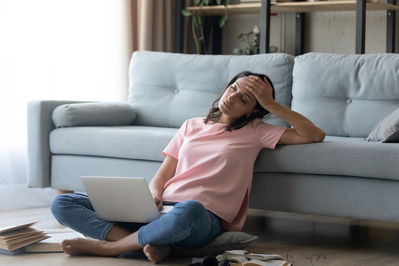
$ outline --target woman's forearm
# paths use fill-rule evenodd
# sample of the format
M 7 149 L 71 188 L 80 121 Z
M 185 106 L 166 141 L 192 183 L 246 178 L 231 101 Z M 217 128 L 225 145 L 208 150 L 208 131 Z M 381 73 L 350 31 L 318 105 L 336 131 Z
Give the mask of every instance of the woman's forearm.
M 156 198 L 156 197 L 160 199 L 162 198 L 163 188 L 164 190 L 164 183 L 162 186 L 162 183 L 158 181 L 159 182 L 155 182 L 155 179 L 153 178 L 150 183 L 149 186 L 149 188 L 153 197 Z
M 245 86 L 256 98 L 258 102 L 262 107 L 291 125 L 294 129 L 287 129 L 284 133 L 279 142 L 279 144 L 297 144 L 323 141 L 325 136 L 324 131 L 317 127 L 308 119 L 300 114 L 285 107 L 274 100 L 273 95 L 273 89 L 265 77 L 263 80 L 255 76 L 251 76 L 247 78 L 247 83 Z
M 271 113 L 277 116 L 292 126 L 296 134 L 302 139 L 301 143 L 315 142 L 319 142 L 324 140 L 325 136 L 325 132 L 313 124 L 309 119 L 302 115 L 294 111 L 287 108 L 276 102 L 269 106 L 267 110 Z
M 165 184 L 169 180 L 174 176 L 176 169 L 178 160 L 169 155 L 165 158 L 165 159 L 161 166 L 154 177 L 151 181 L 149 185 L 149 188 L 153 197 L 159 197 L 159 199 L 161 199 Z

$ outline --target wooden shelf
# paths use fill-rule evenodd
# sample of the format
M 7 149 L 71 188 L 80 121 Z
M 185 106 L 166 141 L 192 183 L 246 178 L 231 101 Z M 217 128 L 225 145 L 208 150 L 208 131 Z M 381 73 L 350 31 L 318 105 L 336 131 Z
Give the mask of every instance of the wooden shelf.
M 305 13 L 314 12 L 341 11 L 356 11 L 356 0 L 344 1 L 328 1 L 306 2 L 287 2 L 271 4 L 271 13 L 280 13 L 301 12 Z M 227 5 L 227 11 L 229 15 L 240 14 L 260 14 L 261 10 L 261 3 L 256 3 L 252 4 Z M 378 0 L 368 0 L 366 6 L 366 10 L 399 10 L 399 6 L 394 5 Z M 206 16 L 217 16 L 226 14 L 224 6 L 203 6 L 200 11 L 200 14 Z M 190 12 L 198 11 L 200 7 L 186 7 Z
M 356 41 L 355 48 L 357 54 L 365 53 L 366 14 L 366 10 L 374 11 L 376 10 L 387 11 L 387 24 L 386 53 L 395 53 L 396 14 L 399 8 L 396 4 L 397 0 L 367 0 L 343 0 L 339 1 L 335 0 L 328 1 L 302 2 L 307 0 L 296 0 L 297 2 L 280 2 L 274 3 L 268 6 L 268 0 L 262 0 L 261 3 L 256 3 L 233 5 L 227 5 L 227 11 L 228 15 L 241 14 L 260 14 L 261 21 L 260 26 L 261 33 L 260 38 L 261 53 L 266 53 L 269 51 L 270 37 L 270 13 L 296 13 L 295 20 L 295 56 L 304 53 L 305 27 L 305 13 L 316 12 L 347 11 L 356 11 L 356 35 L 354 36 Z M 220 16 L 224 15 L 226 11 L 224 6 L 203 6 L 202 8 L 190 6 L 186 8 L 192 13 L 195 12 L 200 15 L 207 16 Z M 177 26 L 176 35 L 178 46 L 177 52 L 182 52 L 183 46 L 181 37 L 183 33 L 184 20 L 179 12 L 176 20 Z M 177 10 L 181 11 L 184 7 L 181 0 L 176 0 Z

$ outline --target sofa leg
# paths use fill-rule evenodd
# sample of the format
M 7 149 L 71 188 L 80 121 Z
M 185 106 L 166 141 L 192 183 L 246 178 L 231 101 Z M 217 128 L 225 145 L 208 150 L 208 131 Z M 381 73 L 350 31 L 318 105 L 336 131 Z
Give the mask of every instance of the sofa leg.
M 64 190 L 58 189 L 58 194 L 60 195 L 61 194 L 74 193 L 74 191 L 66 190 Z
M 349 228 L 350 240 L 353 245 L 364 245 L 369 239 L 369 227 L 364 225 L 351 224 Z

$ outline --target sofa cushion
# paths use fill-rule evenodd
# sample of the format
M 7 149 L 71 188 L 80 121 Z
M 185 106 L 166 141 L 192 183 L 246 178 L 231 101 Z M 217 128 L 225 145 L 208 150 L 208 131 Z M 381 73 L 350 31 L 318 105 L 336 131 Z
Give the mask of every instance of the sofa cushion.
M 50 135 L 50 149 L 53 154 L 78 155 L 99 156 L 118 158 L 134 159 L 158 161 L 163 161 L 164 157 L 162 153 L 163 150 L 174 136 L 178 130 L 174 128 L 145 127 L 143 126 L 119 126 L 117 127 L 75 127 L 59 128 L 52 131 Z
M 388 144 L 368 142 L 361 138 L 326 137 L 325 141 L 321 143 L 298 145 L 278 145 L 275 150 L 263 149 L 260 153 L 255 163 L 254 172 L 282 172 L 289 173 L 355 176 L 398 180 L 399 164 L 399 151 L 397 144 Z M 140 126 L 122 126 L 120 127 L 83 127 L 61 128 L 53 130 L 50 135 L 50 149 L 53 154 L 95 156 L 116 158 L 163 161 L 162 151 L 167 145 L 179 129 L 171 128 L 148 127 Z
M 255 163 L 254 172 L 279 172 L 305 174 L 316 174 L 333 175 L 352 176 L 376 178 L 399 180 L 398 171 L 399 173 L 399 150 L 397 144 L 389 144 L 368 142 L 360 138 L 330 137 L 326 137 L 325 141 L 321 143 L 317 143 L 300 145 L 278 145 L 275 150 L 262 149 Z
M 373 128 L 373 130 L 369 135 L 367 139 L 369 141 L 374 142 L 378 142 L 380 141 L 389 143 L 390 142 L 399 142 L 399 108 L 398 108 L 391 114 L 385 118 Z
M 128 102 L 136 111 L 137 117 L 133 123 L 137 125 L 169 127 L 179 127 L 188 118 L 205 116 L 213 103 L 223 91 L 230 80 L 238 73 L 245 70 L 265 74 L 271 78 L 276 90 L 276 101 L 289 108 L 291 103 L 292 72 L 294 57 L 286 54 L 265 54 L 249 56 L 205 55 L 194 55 L 141 51 L 136 51 L 133 55 L 130 65 L 129 74 L 129 95 Z M 269 121 L 274 124 L 282 126 L 287 124 L 277 117 L 272 117 Z
M 372 130 L 375 125 L 399 107 L 399 54 L 345 55 L 310 53 L 296 57 L 293 72 L 292 109 L 306 116 L 319 127 L 325 131 L 327 135 L 337 136 L 366 138 Z
M 54 124 L 57 128 L 62 127 L 85 126 L 117 126 L 130 125 L 134 120 L 136 116 L 135 110 L 129 105 L 125 103 L 113 102 L 92 102 L 90 103 L 78 103 L 61 105 L 54 109 L 52 116 Z

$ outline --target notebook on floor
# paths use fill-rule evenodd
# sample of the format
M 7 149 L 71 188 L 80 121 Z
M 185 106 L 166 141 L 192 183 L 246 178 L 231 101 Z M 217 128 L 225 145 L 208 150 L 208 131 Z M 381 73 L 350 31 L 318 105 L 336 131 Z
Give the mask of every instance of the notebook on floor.
M 80 178 L 83 185 L 96 213 L 100 218 L 108 221 L 125 222 L 148 223 L 157 219 L 162 215 L 169 211 L 174 206 L 164 206 L 164 209 L 160 212 L 157 207 L 151 194 L 145 179 L 141 177 L 111 177 L 89 176 L 81 176 Z

